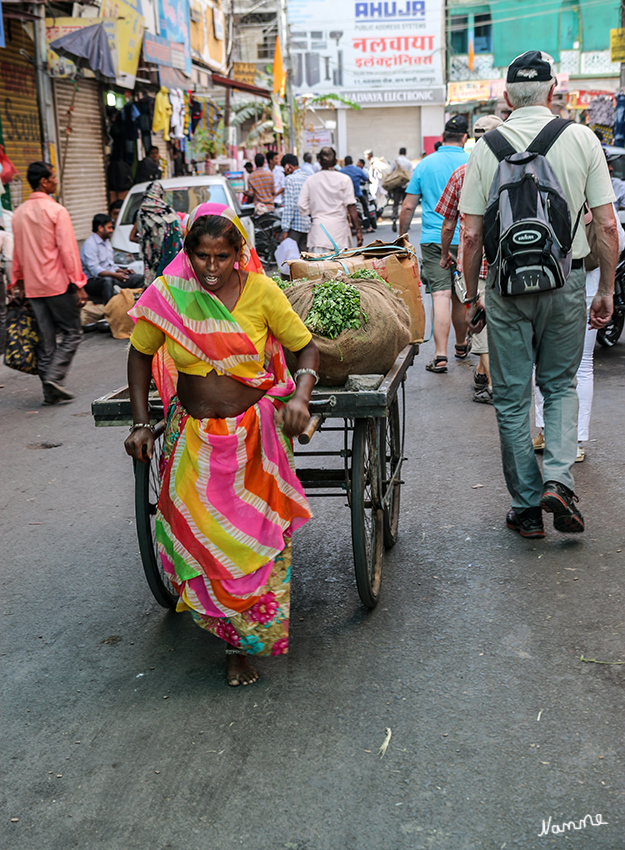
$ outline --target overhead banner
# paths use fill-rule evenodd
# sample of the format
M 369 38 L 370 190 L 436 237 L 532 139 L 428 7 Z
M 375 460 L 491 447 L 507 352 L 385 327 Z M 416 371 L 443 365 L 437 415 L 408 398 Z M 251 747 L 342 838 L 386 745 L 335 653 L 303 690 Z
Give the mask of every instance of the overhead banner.
M 145 22 L 142 16 L 131 3 L 123 0 L 102 0 L 100 10 L 103 18 L 116 18 L 117 34 L 117 83 L 121 86 L 134 86 L 140 55 Z
M 442 0 L 401 0 L 388 2 L 355 2 L 351 0 L 288 0 L 288 16 L 291 27 L 291 44 L 293 56 L 293 79 L 295 92 L 322 94 L 327 92 L 388 90 L 430 88 L 443 85 Z
M 0 1 L 0 48 L 5 48 L 6 45 L 5 40 L 4 27 L 3 22 L 2 5 Z

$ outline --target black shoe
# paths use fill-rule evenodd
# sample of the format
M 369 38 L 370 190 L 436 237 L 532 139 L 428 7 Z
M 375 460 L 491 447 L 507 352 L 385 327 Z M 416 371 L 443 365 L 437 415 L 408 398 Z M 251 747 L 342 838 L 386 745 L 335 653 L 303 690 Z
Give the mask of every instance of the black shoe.
M 42 405 L 54 405 L 58 404 L 62 401 L 61 397 L 55 394 L 44 389 L 44 395 Z
M 522 537 L 529 538 L 543 538 L 545 535 L 541 509 L 540 507 L 531 507 L 523 510 L 511 508 L 507 514 L 506 519 L 507 527 L 518 532 Z
M 579 501 L 576 495 L 564 485 L 556 481 L 546 481 L 544 485 L 540 505 L 543 510 L 554 515 L 554 529 L 564 533 L 582 533 L 585 527 L 583 518 L 580 512 L 573 503 Z
M 484 373 L 478 373 L 477 370 L 474 374 L 474 386 L 476 391 L 482 390 L 489 385 L 489 381 L 488 376 Z
M 60 384 L 54 381 L 47 380 L 43 381 L 44 393 L 44 400 L 47 393 L 50 397 L 54 398 L 58 401 L 65 400 L 72 400 L 76 397 L 72 393 Z M 55 401 L 47 403 L 56 403 Z
M 392 223 L 392 230 L 393 232 L 397 232 L 397 225 L 395 220 L 393 220 Z

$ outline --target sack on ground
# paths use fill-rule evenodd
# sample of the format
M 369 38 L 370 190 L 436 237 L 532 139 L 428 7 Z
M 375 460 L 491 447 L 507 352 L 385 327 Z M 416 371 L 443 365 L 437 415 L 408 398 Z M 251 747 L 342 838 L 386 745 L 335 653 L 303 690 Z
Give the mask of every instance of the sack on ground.
M 141 288 L 136 289 L 123 289 L 106 303 L 104 310 L 104 317 L 109 324 L 112 336 L 117 339 L 129 339 L 134 328 L 134 323 L 131 318 L 127 315 L 128 310 L 132 308 L 144 290 Z
M 81 326 L 92 324 L 104 318 L 104 305 L 95 303 L 88 300 L 82 308 L 80 317 L 81 321 Z
M 389 372 L 399 352 L 410 342 L 410 314 L 405 304 L 386 283 L 348 278 L 344 275 L 337 275 L 334 279 L 343 280 L 359 288 L 361 299 L 361 311 L 367 318 L 359 329 L 347 329 L 332 340 L 313 333 L 313 338 L 320 351 L 319 384 L 326 386 L 343 386 L 349 375 Z M 314 285 L 333 278 L 328 272 L 316 280 L 297 283 L 285 290 L 285 294 L 298 315 L 305 321 L 311 307 Z M 287 351 L 287 362 L 292 372 L 295 367 L 295 357 Z
M 394 293 L 402 299 L 408 308 L 410 315 L 410 342 L 423 342 L 425 329 L 425 313 L 421 296 L 419 268 L 414 249 L 405 236 L 401 236 L 393 242 L 387 243 L 377 240 L 367 246 L 367 255 L 344 256 L 345 252 L 338 254 L 338 259 L 315 262 L 303 258 L 289 263 L 291 279 L 318 278 L 328 272 L 334 277 L 344 272 L 350 273 L 358 269 L 373 269 L 392 286 Z M 389 253 L 389 246 L 398 246 L 404 250 L 397 253 Z
M 583 210 L 579 211 L 572 232 L 569 206 L 557 176 L 545 157 L 550 148 L 571 121 L 556 118 L 544 127 L 524 152 L 517 152 L 497 128 L 485 134 L 484 140 L 498 159 L 499 164 L 492 182 L 484 218 L 484 247 L 488 263 L 495 266 L 495 284 L 502 296 L 517 296 L 561 288 L 570 274 L 572 263 L 572 242 Z
M 29 374 L 38 375 L 37 360 L 37 348 L 39 341 L 39 332 L 36 320 L 29 301 L 23 298 L 16 298 L 9 305 L 7 311 L 4 362 L 7 367 Z

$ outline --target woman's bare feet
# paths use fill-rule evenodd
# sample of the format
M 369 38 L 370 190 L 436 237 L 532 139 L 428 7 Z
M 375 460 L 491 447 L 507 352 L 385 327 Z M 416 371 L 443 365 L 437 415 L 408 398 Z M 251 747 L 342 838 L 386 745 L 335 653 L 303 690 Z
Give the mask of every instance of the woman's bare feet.
M 233 687 L 241 685 L 245 686 L 255 683 L 259 677 L 258 671 L 251 666 L 246 655 L 237 653 L 227 652 L 227 676 L 228 684 Z

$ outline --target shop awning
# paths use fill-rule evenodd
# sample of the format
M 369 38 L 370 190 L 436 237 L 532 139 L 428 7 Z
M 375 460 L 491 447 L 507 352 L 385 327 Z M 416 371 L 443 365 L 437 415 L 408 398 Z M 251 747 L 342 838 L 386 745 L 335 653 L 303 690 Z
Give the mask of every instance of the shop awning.
M 93 26 L 88 26 L 62 36 L 49 44 L 50 48 L 60 56 L 64 56 L 77 64 L 82 64 L 81 59 L 85 62 L 91 71 L 102 77 L 115 80 L 116 73 L 103 23 L 99 23 Z
M 267 89 L 246 83 L 240 82 L 236 80 L 213 73 L 211 75 L 213 84 L 230 88 L 231 88 L 264 98 L 271 99 L 271 92 Z

